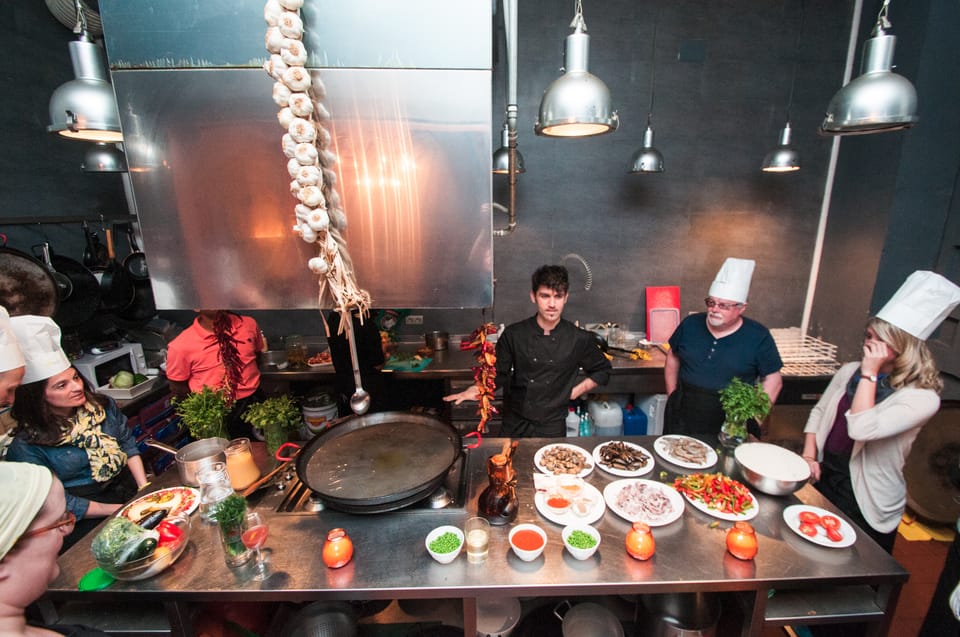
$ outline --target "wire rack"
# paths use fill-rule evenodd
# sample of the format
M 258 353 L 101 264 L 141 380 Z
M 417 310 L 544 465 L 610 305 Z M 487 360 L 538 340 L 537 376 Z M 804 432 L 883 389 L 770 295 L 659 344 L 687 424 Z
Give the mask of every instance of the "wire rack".
M 802 334 L 799 327 L 770 329 L 784 364 L 781 373 L 785 375 L 798 376 L 826 376 L 833 375 L 840 366 L 836 359 L 837 347 L 818 338 Z

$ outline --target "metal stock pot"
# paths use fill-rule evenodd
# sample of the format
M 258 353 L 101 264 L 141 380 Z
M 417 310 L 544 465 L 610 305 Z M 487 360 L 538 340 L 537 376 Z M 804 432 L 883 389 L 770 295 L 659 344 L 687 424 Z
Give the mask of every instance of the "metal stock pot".
M 200 485 L 196 474 L 201 470 L 207 468 L 218 462 L 226 462 L 225 450 L 230 442 L 223 438 L 207 438 L 192 442 L 178 449 L 150 438 L 145 441 L 146 445 L 162 450 L 175 455 L 181 481 L 186 485 L 195 487 Z

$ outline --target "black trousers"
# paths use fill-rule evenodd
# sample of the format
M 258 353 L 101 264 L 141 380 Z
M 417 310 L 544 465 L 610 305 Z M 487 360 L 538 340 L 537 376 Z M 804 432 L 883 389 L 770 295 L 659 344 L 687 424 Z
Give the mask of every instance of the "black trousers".
M 138 492 L 137 484 L 128 467 L 124 466 L 120 473 L 114 478 L 104 483 L 94 483 L 65 489 L 71 495 L 88 499 L 93 501 L 111 504 L 123 504 L 131 500 Z M 77 520 L 74 529 L 64 540 L 60 555 L 102 522 L 103 518 L 84 518 Z

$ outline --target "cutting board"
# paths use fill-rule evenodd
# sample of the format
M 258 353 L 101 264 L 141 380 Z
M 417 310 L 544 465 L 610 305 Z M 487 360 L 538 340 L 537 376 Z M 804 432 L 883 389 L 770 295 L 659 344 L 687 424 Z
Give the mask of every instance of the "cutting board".
M 421 371 L 425 368 L 432 362 L 432 358 L 426 357 L 417 360 L 412 358 L 406 359 L 399 359 L 395 356 L 391 355 L 384 365 L 385 370 L 412 372 L 417 372 Z

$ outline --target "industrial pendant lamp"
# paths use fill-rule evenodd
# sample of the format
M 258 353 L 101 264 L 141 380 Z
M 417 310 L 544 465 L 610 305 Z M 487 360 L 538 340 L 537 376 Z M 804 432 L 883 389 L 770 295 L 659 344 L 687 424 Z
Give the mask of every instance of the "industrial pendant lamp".
M 495 174 L 509 174 L 510 134 L 510 128 L 509 123 L 505 122 L 502 133 L 501 142 L 501 147 L 494 152 L 492 163 L 493 167 L 492 172 Z M 525 173 L 523 158 L 518 149 L 514 148 L 516 155 L 516 164 L 515 173 Z
M 764 156 L 762 167 L 762 172 L 794 172 L 799 170 L 801 166 L 799 154 L 791 143 L 791 136 L 792 132 L 790 120 L 796 77 L 797 62 L 802 34 L 805 14 L 803 0 L 800 1 L 800 20 L 793 55 L 793 62 L 790 89 L 786 113 L 786 122 L 780 133 L 778 145 Z
M 887 17 L 889 0 L 884 0 L 870 38 L 864 43 L 861 75 L 841 88 L 830 101 L 820 132 L 825 135 L 854 135 L 899 130 L 911 127 L 917 120 L 917 93 L 909 80 L 891 71 L 896 37 L 886 32 L 892 27 Z
M 63 84 L 54 91 L 49 102 L 50 124 L 47 130 L 72 139 L 111 143 L 122 141 L 119 113 L 115 96 L 109 78 L 105 55 L 103 51 L 87 32 L 85 16 L 79 1 L 76 2 L 78 40 L 69 43 L 70 53 L 75 79 Z
M 98 142 L 90 147 L 85 154 L 84 162 L 81 167 L 84 172 L 127 172 L 128 168 L 124 154 L 116 145 L 102 142 Z
M 537 135 L 564 137 L 581 137 L 602 134 L 616 130 L 619 124 L 618 115 L 611 107 L 609 90 L 603 81 L 588 72 L 589 52 L 589 38 L 582 13 L 581 0 L 577 0 L 575 14 L 570 26 L 575 31 L 567 36 L 565 44 L 564 75 L 553 81 L 543 94 L 535 129 Z
M 654 132 L 652 126 L 652 113 L 654 100 L 655 82 L 655 60 L 657 25 L 657 19 L 655 19 L 652 40 L 650 96 L 647 119 L 647 125 L 644 133 L 642 147 L 632 155 L 630 174 L 659 173 L 664 171 L 664 160 L 662 154 L 654 146 Z

